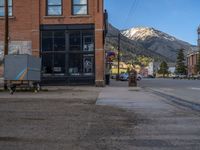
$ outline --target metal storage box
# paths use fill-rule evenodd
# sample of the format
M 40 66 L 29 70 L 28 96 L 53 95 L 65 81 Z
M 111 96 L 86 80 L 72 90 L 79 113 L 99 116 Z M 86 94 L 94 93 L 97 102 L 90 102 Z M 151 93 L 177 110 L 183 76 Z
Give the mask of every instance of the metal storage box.
M 5 57 L 4 70 L 4 80 L 11 81 L 40 81 L 41 79 L 41 60 L 40 58 L 29 55 L 8 55 Z

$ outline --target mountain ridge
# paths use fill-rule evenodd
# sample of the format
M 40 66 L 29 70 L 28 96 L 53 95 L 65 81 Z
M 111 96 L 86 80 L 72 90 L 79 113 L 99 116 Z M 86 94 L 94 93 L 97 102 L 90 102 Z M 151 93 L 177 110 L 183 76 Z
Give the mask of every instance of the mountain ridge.
M 114 34 L 117 35 L 120 33 L 122 36 L 121 35 L 122 40 L 121 41 L 122 45 L 122 49 L 126 54 L 128 50 L 128 52 L 135 56 L 139 55 L 143 55 L 154 58 L 155 60 L 159 60 L 160 61 L 164 60 L 168 62 L 175 62 L 177 56 L 178 50 L 182 48 L 185 49 L 185 53 L 186 53 L 194 46 L 189 43 L 181 40 L 164 32 L 163 32 L 151 27 L 137 27 L 124 30 L 121 31 L 116 28 L 110 24 L 109 23 L 108 30 L 108 34 L 106 46 L 107 44 L 107 46 L 114 43 L 115 48 L 117 43 L 116 39 L 109 38 L 109 36 Z M 124 43 L 129 43 L 129 45 L 128 46 Z M 105 48 L 108 49 L 108 47 Z

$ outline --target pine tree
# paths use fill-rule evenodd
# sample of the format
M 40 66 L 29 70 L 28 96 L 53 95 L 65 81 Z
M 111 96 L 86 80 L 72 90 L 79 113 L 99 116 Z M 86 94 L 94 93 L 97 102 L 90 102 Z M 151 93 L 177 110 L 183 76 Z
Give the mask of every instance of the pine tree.
M 186 68 L 185 62 L 184 49 L 180 49 L 178 53 L 176 64 L 176 73 L 179 74 L 186 74 L 187 71 Z
M 163 75 L 164 78 L 165 76 L 165 75 L 169 73 L 168 70 L 169 69 L 168 65 L 164 60 L 160 65 L 160 70 L 159 68 L 158 73 Z

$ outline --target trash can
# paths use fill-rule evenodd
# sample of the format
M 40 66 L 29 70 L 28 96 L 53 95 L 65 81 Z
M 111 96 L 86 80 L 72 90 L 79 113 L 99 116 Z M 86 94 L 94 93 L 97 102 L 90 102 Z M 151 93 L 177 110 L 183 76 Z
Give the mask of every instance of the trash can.
M 129 73 L 129 87 L 137 87 L 137 72 L 135 70 L 131 70 Z

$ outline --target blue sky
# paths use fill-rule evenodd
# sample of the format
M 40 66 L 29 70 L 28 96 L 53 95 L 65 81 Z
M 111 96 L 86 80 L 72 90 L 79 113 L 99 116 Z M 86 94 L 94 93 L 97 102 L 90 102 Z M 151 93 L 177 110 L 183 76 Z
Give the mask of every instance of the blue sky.
M 141 26 L 148 27 L 153 27 L 159 30 L 163 31 L 180 39 L 188 42 L 195 45 L 197 44 L 197 29 L 200 23 L 200 0 L 105 0 L 105 7 L 109 14 L 109 21 L 116 27 L 120 29 L 124 29 Z

